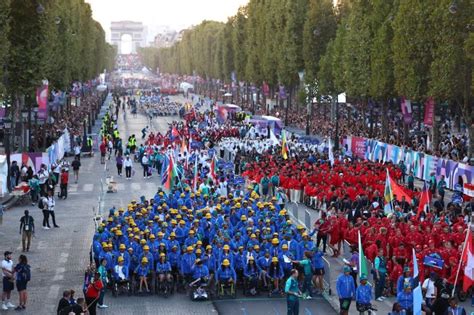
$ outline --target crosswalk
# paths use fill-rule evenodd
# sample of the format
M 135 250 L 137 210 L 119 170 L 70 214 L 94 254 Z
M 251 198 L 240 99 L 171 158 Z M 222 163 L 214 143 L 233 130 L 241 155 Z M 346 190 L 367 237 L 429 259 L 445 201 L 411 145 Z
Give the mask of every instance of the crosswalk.
M 145 191 L 151 188 L 155 191 L 160 184 L 155 181 L 150 181 L 144 182 L 135 182 L 117 183 L 116 186 L 117 192 L 132 192 Z M 80 183 L 76 184 L 72 183 L 68 185 L 68 194 L 89 194 L 94 195 L 97 191 L 97 193 L 101 191 L 101 183 Z M 107 190 L 106 184 L 103 184 L 103 189 Z

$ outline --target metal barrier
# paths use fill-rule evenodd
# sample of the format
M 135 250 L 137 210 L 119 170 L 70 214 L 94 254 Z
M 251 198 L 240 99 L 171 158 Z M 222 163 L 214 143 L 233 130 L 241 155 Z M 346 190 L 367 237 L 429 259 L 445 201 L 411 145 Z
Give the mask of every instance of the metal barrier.
M 323 259 L 325 266 L 324 268 L 325 270 L 323 278 L 323 282 L 324 284 L 325 290 L 327 289 L 328 296 L 332 294 L 331 283 L 331 274 L 330 269 L 331 271 L 331 265 L 329 261 L 323 256 Z
M 304 222 L 306 227 L 308 231 L 310 231 L 312 226 L 311 221 L 311 215 L 309 211 L 307 210 L 305 210 L 305 218 Z

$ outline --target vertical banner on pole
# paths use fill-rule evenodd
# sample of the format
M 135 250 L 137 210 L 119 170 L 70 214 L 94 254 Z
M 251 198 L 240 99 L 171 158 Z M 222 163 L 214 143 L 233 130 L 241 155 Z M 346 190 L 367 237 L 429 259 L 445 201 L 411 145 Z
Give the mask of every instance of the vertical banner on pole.
M 433 125 L 434 116 L 435 106 L 434 99 L 431 97 L 429 97 L 425 103 L 424 123 L 425 126 L 429 126 L 432 127 Z
M 36 99 L 38 106 L 38 118 L 40 119 L 47 120 L 48 106 L 48 81 L 44 79 L 42 87 L 37 88 L 36 95 Z

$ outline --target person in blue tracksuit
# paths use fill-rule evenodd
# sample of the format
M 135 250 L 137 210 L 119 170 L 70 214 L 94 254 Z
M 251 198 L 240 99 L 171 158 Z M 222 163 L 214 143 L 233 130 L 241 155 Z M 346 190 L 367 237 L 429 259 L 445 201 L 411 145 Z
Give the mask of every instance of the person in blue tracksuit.
M 193 273 L 193 282 L 197 285 L 203 284 L 207 284 L 209 279 L 209 271 L 206 265 L 203 264 L 203 261 L 199 258 L 197 258 L 194 265 L 192 269 Z
M 193 253 L 193 249 L 192 245 L 187 247 L 187 252 L 182 255 L 181 260 L 181 266 L 180 270 L 187 284 L 189 284 L 191 280 L 192 276 L 192 268 L 194 264 L 196 259 L 196 255 Z
M 145 287 L 147 292 L 150 292 L 147 281 L 147 277 L 150 272 L 150 266 L 147 257 L 143 257 L 141 260 L 141 264 L 139 265 L 135 271 L 136 274 L 139 278 L 139 293 L 143 292 L 142 290 L 143 288 L 143 284 Z
M 323 287 L 323 277 L 325 273 L 324 266 L 324 259 L 323 261 L 324 252 L 316 248 L 314 253 L 312 257 L 313 280 L 313 283 L 314 281 L 316 287 L 317 293 L 322 293 L 324 288 Z
M 260 269 L 256 263 L 255 264 L 255 260 L 253 256 L 249 256 L 248 262 L 245 266 L 244 271 L 244 275 L 247 286 L 246 287 L 246 292 L 244 293 L 248 293 L 252 295 L 256 295 L 257 293 L 258 279 L 260 273 Z
M 236 275 L 235 271 L 231 266 L 229 260 L 225 259 L 224 260 L 221 265 L 216 274 L 216 281 L 220 284 L 228 285 L 232 285 L 236 283 Z
M 363 274 L 362 274 L 360 278 L 360 285 L 357 287 L 356 292 L 356 305 L 358 309 L 361 307 L 366 307 L 371 305 L 372 295 L 372 288 L 370 284 L 368 283 L 367 279 L 367 275 Z
M 279 292 L 280 288 L 280 282 L 282 278 L 283 280 L 284 274 L 283 269 L 279 261 L 278 257 L 272 257 L 271 263 L 268 269 L 268 275 L 272 281 L 273 282 L 273 286 L 274 292 Z
M 166 256 L 163 252 L 159 255 L 159 259 L 156 265 L 156 273 L 158 277 L 160 283 L 163 284 L 166 280 L 169 284 L 170 283 L 172 282 L 172 278 L 171 271 L 172 270 L 171 265 L 169 261 L 167 261 Z
M 408 314 L 412 314 L 413 308 L 414 298 L 410 283 L 409 284 L 408 282 L 404 284 L 404 289 L 400 292 L 397 293 L 397 301 L 400 305 L 403 310 Z
M 340 305 L 341 315 L 348 315 L 350 306 L 352 300 L 355 296 L 355 286 L 354 279 L 351 275 L 351 268 L 348 266 L 344 266 L 343 273 L 337 278 L 336 287 L 337 292 L 339 299 Z

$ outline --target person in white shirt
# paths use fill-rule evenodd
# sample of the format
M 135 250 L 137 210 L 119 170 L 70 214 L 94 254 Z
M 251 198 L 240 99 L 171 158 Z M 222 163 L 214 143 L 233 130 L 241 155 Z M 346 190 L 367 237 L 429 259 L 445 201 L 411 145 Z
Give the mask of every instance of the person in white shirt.
M 127 154 L 125 159 L 124 160 L 123 164 L 125 168 L 125 171 L 127 180 L 130 180 L 131 178 L 133 162 L 129 155 Z
M 435 285 L 436 277 L 436 273 L 432 272 L 431 271 L 430 277 L 424 280 L 423 284 L 422 285 L 422 289 L 425 294 L 425 300 L 426 306 L 431 307 L 434 303 L 435 300 L 437 296 L 437 289 Z
M 3 280 L 2 304 L 1 310 L 7 310 L 10 308 L 15 308 L 15 306 L 9 301 L 11 296 L 11 292 L 14 288 L 14 274 L 12 256 L 12 252 L 6 250 L 4 254 L 4 259 L 1 264 Z
M 50 217 L 52 218 L 53 225 L 55 228 L 59 228 L 59 227 L 56 223 L 55 218 L 55 214 L 54 210 L 55 206 L 55 199 L 52 191 L 51 190 L 48 194 L 47 201 L 47 205 Z
M 144 178 L 149 178 L 149 159 L 146 152 L 143 156 L 141 162 L 143 169 L 143 174 Z
M 79 160 L 80 160 L 81 150 L 81 146 L 78 144 L 77 143 L 75 147 L 74 145 L 74 151 L 75 157 Z

